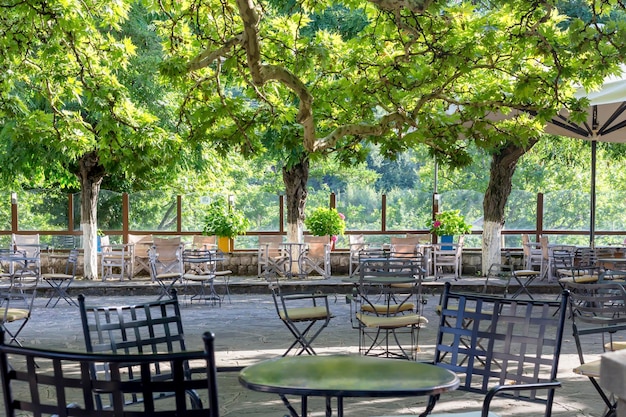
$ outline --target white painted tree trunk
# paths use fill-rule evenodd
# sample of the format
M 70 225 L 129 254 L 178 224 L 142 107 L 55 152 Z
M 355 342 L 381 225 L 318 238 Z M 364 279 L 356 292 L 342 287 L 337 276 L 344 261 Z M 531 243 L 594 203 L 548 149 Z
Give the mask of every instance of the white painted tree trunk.
M 502 226 L 500 222 L 491 222 L 485 221 L 483 227 L 482 252 L 482 275 L 486 276 L 490 266 L 495 263 L 502 263 L 501 256 L 501 232 Z

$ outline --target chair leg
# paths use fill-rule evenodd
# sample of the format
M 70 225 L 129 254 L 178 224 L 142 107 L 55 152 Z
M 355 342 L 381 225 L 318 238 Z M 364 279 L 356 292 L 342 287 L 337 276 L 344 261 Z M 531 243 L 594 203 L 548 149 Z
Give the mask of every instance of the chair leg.
M 316 323 L 322 320 L 311 320 L 302 331 L 297 326 L 296 322 L 283 321 L 294 337 L 296 339 L 283 354 L 282 356 L 288 355 L 291 350 L 300 344 L 300 348 L 296 355 L 300 355 L 305 352 L 310 355 L 316 355 L 316 353 L 311 345 L 313 342 L 327 325 L 329 320 L 325 319 L 321 325 L 310 337 L 308 336 Z

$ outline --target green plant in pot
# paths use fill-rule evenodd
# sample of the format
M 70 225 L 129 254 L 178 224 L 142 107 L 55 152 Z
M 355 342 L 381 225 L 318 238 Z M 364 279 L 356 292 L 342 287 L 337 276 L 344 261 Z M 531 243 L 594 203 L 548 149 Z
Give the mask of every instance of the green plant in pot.
M 320 207 L 315 209 L 305 218 L 304 223 L 306 227 L 313 236 L 328 236 L 333 244 L 338 235 L 343 235 L 346 227 L 345 216 L 334 209 Z
M 221 250 L 231 252 L 230 240 L 239 235 L 245 234 L 249 226 L 249 221 L 242 212 L 237 210 L 222 200 L 216 200 L 209 205 L 205 217 L 205 222 L 203 230 L 203 235 L 211 236 L 214 235 L 228 242 L 228 247 L 220 247 Z
M 443 211 L 435 215 L 435 219 L 430 222 L 429 227 L 430 232 L 439 236 L 450 236 L 467 234 L 471 232 L 471 225 L 465 222 L 464 216 L 460 215 L 460 210 L 449 210 L 447 211 Z

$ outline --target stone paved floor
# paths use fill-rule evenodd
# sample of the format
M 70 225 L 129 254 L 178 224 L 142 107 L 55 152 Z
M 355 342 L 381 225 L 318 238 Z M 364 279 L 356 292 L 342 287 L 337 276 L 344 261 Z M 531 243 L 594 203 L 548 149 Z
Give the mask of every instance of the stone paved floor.
M 237 294 L 232 296 L 232 303 L 225 302 L 220 308 L 204 304 L 183 305 L 182 314 L 188 348 L 201 348 L 200 339 L 202 332 L 209 330 L 216 334 L 216 346 L 218 362 L 224 365 L 245 365 L 280 355 L 292 340 L 287 330 L 278 319 L 270 293 L 260 289 L 258 294 Z M 43 308 L 46 298 L 37 298 L 33 317 L 21 334 L 23 344 L 73 350 L 83 350 L 83 342 L 78 309 L 61 302 L 56 308 Z M 588 380 L 573 373 L 572 368 L 578 364 L 570 326 L 567 326 L 559 377 L 564 386 L 558 390 L 553 415 L 558 417 L 585 416 L 602 416 L 602 403 Z M 258 393 L 244 389 L 238 382 L 236 373 L 219 374 L 220 407 L 222 416 L 248 416 L 252 417 L 281 416 L 286 414 L 285 408 L 275 395 Z M 330 298 L 332 311 L 336 317 L 322 334 L 315 345 L 319 354 L 332 353 L 356 353 L 358 349 L 357 331 L 351 328 L 349 308 L 342 294 Z M 404 399 L 345 399 L 345 416 L 367 416 L 397 414 L 418 414 L 423 410 L 425 398 Z M 429 360 L 435 339 L 437 318 L 434 309 L 440 295 L 428 295 L 425 313 L 430 322 L 429 326 L 421 331 L 419 342 L 421 350 L 418 360 Z M 466 409 L 480 406 L 480 398 L 456 392 L 444 394 L 436 409 L 439 413 L 445 410 Z M 154 295 L 100 296 L 91 295 L 87 297 L 89 304 L 114 305 L 141 302 L 155 299 Z M 529 404 L 514 407 L 508 402 L 501 407 L 507 416 L 521 416 L 540 415 Z M 324 409 L 322 402 L 313 400 L 310 404 L 311 416 L 322 416 Z M 129 290 L 129 294 L 140 292 Z

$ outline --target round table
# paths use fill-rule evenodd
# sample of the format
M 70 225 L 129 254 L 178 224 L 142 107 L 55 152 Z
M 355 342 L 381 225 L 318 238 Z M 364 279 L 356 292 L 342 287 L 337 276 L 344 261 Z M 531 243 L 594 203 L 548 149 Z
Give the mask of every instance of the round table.
M 312 396 L 326 397 L 326 415 L 331 417 L 330 398 L 337 397 L 337 416 L 343 417 L 343 397 L 398 397 L 436 395 L 459 387 L 459 379 L 453 372 L 431 364 L 393 359 L 351 355 L 332 355 L 328 356 L 306 356 L 284 357 L 269 360 L 247 367 L 240 372 L 239 381 L 245 387 L 255 391 L 279 394 L 293 417 L 299 417 L 285 395 L 299 395 L 302 399 L 302 417 L 307 416 L 307 397 Z

